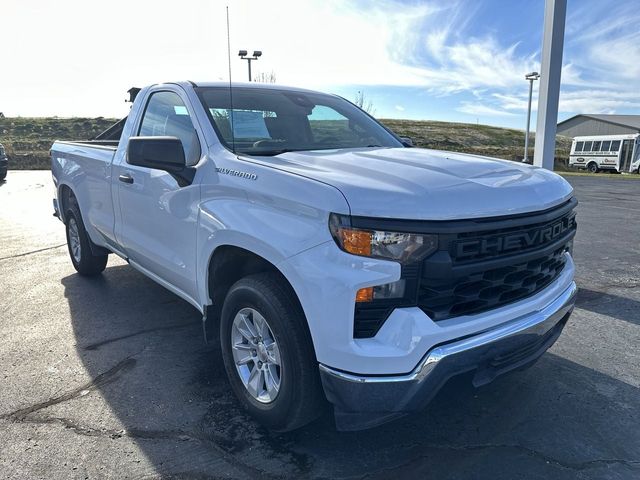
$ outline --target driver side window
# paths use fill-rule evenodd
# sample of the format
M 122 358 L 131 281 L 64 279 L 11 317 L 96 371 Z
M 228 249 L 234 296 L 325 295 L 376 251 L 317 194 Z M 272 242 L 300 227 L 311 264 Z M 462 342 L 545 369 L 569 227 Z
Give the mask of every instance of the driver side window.
M 198 162 L 201 152 L 199 140 L 185 104 L 175 92 L 161 91 L 152 94 L 147 104 L 138 134 L 140 136 L 167 136 L 176 137 L 181 140 L 185 154 L 186 164 L 191 167 Z

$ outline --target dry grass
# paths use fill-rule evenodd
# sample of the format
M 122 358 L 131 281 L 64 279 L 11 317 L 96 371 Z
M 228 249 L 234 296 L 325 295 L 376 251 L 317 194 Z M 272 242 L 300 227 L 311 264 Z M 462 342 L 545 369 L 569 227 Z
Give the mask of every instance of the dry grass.
M 399 135 L 411 137 L 415 145 L 420 147 L 461 152 L 512 160 L 521 160 L 523 156 L 525 132 L 520 130 L 483 125 L 430 121 L 418 121 L 382 119 L 381 122 Z M 560 168 L 568 158 L 572 140 L 568 137 L 558 136 L 556 142 L 556 162 Z M 532 157 L 535 140 L 535 134 L 531 134 L 529 156 Z
M 0 141 L 5 147 L 10 160 L 9 169 L 50 169 L 49 150 L 54 140 L 89 140 L 112 125 L 117 120 L 104 118 L 38 118 L 19 117 L 0 119 Z
M 524 131 L 481 125 L 444 122 L 382 119 L 381 122 L 399 135 L 411 137 L 416 145 L 421 147 L 475 154 L 513 160 L 521 160 L 524 141 Z M 48 152 L 54 140 L 88 140 L 112 125 L 117 119 L 102 118 L 20 118 L 0 118 L 0 143 L 4 144 L 10 159 L 10 169 L 48 169 L 50 165 Z M 571 139 L 559 136 L 557 140 L 557 169 L 564 170 L 564 163 L 568 157 Z M 534 135 L 529 144 L 534 145 Z

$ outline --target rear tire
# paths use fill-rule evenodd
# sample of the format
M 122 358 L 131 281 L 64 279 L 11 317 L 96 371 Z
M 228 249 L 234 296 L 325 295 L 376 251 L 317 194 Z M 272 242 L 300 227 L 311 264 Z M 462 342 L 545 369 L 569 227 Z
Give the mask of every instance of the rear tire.
M 69 254 L 74 267 L 80 275 L 89 276 L 94 276 L 100 274 L 106 267 L 108 259 L 108 255 L 93 255 L 91 247 L 91 242 L 85 228 L 75 199 L 72 199 L 71 204 L 65 215 L 65 219 L 67 243 Z
M 591 173 L 598 173 L 599 169 L 597 163 L 593 162 L 591 162 L 586 166 L 587 170 Z
M 282 278 L 275 273 L 259 273 L 242 278 L 231 287 L 225 299 L 221 316 L 220 333 L 221 349 L 226 371 L 233 390 L 242 405 L 258 422 L 275 431 L 291 431 L 312 421 L 321 413 L 324 398 L 319 379 L 318 366 L 304 315 L 293 292 L 284 286 Z

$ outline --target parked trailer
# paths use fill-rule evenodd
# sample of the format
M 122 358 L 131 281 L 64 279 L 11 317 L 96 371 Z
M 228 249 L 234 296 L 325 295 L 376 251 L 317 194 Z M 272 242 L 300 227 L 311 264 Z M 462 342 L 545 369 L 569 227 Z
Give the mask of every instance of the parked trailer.
M 584 168 L 591 172 L 595 173 L 602 170 L 619 172 L 632 172 L 639 173 L 640 161 L 640 134 L 629 134 L 625 135 L 587 136 L 574 137 L 569 160 L 569 165 L 576 168 Z

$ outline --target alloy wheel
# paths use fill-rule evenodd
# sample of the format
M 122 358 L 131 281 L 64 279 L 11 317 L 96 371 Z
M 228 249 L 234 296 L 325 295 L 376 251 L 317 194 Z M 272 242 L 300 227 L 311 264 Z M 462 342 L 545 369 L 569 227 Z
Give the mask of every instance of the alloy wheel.
M 280 351 L 274 335 L 266 319 L 256 310 L 252 308 L 243 308 L 235 315 L 231 330 L 231 346 L 236 369 L 241 380 L 250 395 L 257 401 L 265 404 L 273 402 L 277 396 L 280 389 L 282 374 L 282 367 Z

